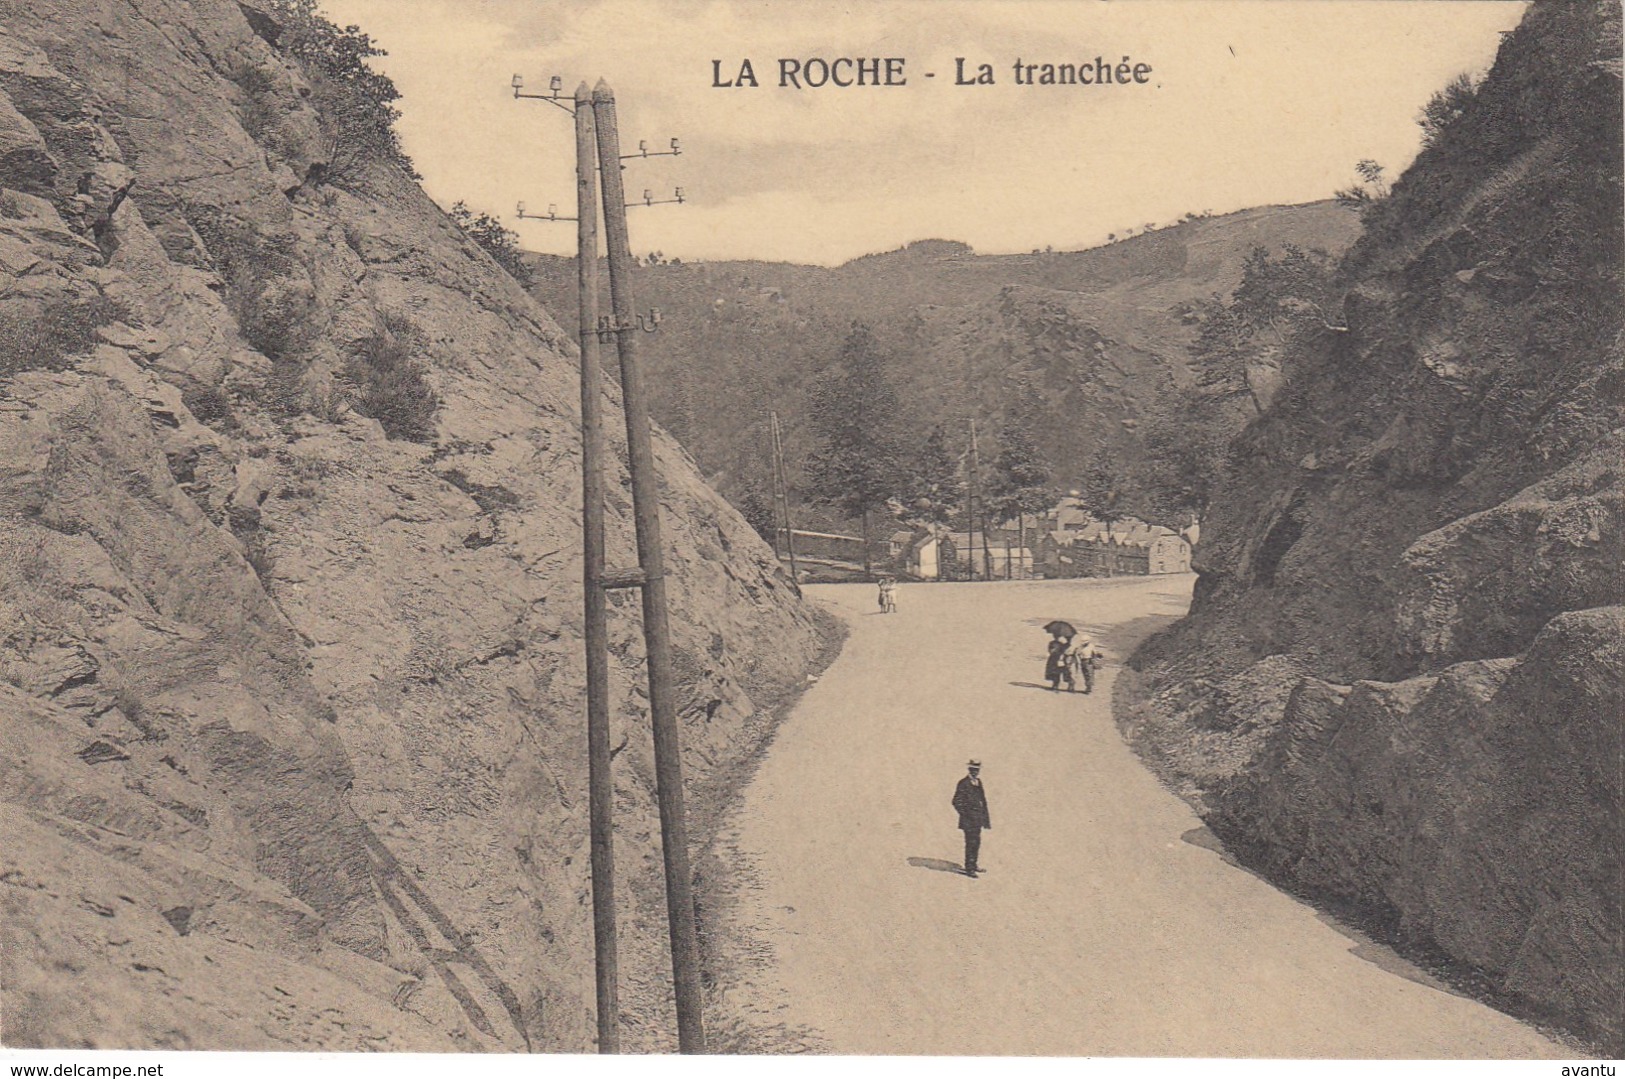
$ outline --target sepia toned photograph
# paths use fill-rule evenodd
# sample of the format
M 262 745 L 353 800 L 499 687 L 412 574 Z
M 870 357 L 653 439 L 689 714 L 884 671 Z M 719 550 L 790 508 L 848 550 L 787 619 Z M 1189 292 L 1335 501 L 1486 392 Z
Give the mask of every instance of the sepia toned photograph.
M 15 1075 L 65 1076 L 63 1060 L 183 1067 L 216 1050 L 290 1067 L 347 1067 L 317 1054 L 456 1054 L 681 1055 L 1255 1061 L 1545 1061 L 1543 1074 L 1608 1075 L 1625 1051 L 1625 201 L 1619 0 L 0 0 L 0 1053 Z

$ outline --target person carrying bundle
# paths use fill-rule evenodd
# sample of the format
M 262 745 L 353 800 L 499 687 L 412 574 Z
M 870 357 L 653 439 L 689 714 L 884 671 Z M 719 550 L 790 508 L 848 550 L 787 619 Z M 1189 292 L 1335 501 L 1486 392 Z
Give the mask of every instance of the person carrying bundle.
M 1069 642 L 1063 657 L 1069 672 L 1074 672 L 1081 678 L 1084 693 L 1091 693 L 1094 685 L 1094 675 L 1097 664 L 1102 655 L 1093 645 L 1088 637 L 1080 633 Z M 1068 677 L 1069 684 L 1075 684 L 1070 676 Z

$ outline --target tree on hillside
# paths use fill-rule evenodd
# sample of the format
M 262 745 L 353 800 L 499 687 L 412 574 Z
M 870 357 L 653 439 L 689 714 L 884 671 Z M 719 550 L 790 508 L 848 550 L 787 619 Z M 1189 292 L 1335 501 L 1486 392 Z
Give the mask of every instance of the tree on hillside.
M 1307 250 L 1288 243 L 1275 258 L 1262 246 L 1255 247 L 1244 262 L 1242 279 L 1228 301 L 1213 300 L 1201 314 L 1201 326 L 1191 352 L 1199 367 L 1198 386 L 1209 396 L 1247 398 L 1256 416 L 1269 403 L 1256 391 L 1255 380 L 1249 377 L 1249 367 L 1275 366 L 1287 343 L 1298 333 L 1306 330 L 1339 331 L 1327 318 L 1327 311 L 1337 305 L 1334 285 L 1335 261 L 1322 249 Z
M 1337 201 L 1343 205 L 1358 209 L 1363 215 L 1388 196 L 1389 188 L 1384 167 L 1373 159 L 1363 159 L 1356 164 L 1356 171 L 1360 178 L 1358 182 L 1347 188 L 1337 190 L 1334 194 Z
M 475 215 L 460 199 L 448 212 L 448 216 L 518 282 L 527 288 L 533 283 L 533 272 L 524 259 L 517 233 L 503 226 L 500 220 L 484 212 Z
M 1102 446 L 1091 462 L 1082 470 L 1076 490 L 1083 509 L 1096 519 L 1109 524 L 1127 515 L 1122 505 L 1122 493 L 1124 485 L 1112 456 Z
M 1026 515 L 1048 509 L 1054 502 L 1056 493 L 1051 485 L 1052 470 L 1033 441 L 1028 423 L 1017 421 L 1006 424 L 1000 435 L 1000 449 L 994 461 L 988 491 L 990 503 L 999 520 L 1018 519 L 1019 546 L 1026 548 Z
M 1195 386 L 1179 388 L 1170 385 L 1148 401 L 1139 422 L 1145 453 L 1140 464 L 1115 482 L 1136 511 L 1152 520 L 1177 521 L 1192 513 L 1202 516 L 1227 462 L 1229 442 L 1245 425 L 1268 407 L 1275 387 L 1287 376 L 1280 364 L 1296 336 L 1340 331 L 1326 315 L 1338 306 L 1334 260 L 1325 252 L 1286 245 L 1278 257 L 1256 246 L 1245 261 L 1242 280 L 1227 301 L 1216 297 L 1198 310 L 1200 325 L 1191 352 L 1196 370 Z M 1111 488 L 1105 481 L 1096 481 L 1097 491 Z
M 806 468 L 810 497 L 862 521 L 866 572 L 871 568 L 868 548 L 870 512 L 885 505 L 902 487 L 902 472 L 895 431 L 899 408 L 897 396 L 885 372 L 886 360 L 867 325 L 854 322 L 842 346 L 835 366 L 820 379 L 813 389 L 810 417 L 817 448 L 809 455 Z
M 949 446 L 946 433 L 941 425 L 936 425 L 908 462 L 905 480 L 905 520 L 921 524 L 947 524 L 959 511 L 963 491 L 958 459 Z
M 769 496 L 765 494 L 757 484 L 751 483 L 736 500 L 735 505 L 748 524 L 766 541 L 777 549 L 779 544 L 778 530 L 780 526 L 776 516 L 776 511 Z
M 1219 482 L 1227 457 L 1229 440 L 1246 423 L 1243 414 L 1190 392 L 1171 391 L 1160 407 L 1141 418 L 1143 455 L 1125 484 L 1128 511 L 1149 521 L 1170 524 L 1204 513 Z
M 394 104 L 401 96 L 390 78 L 372 69 L 368 59 L 388 55 L 354 24 L 340 28 L 319 13 L 317 0 L 267 0 L 267 10 L 279 24 L 274 47 L 297 58 L 312 89 L 311 103 L 319 116 L 328 161 L 324 178 L 340 186 L 358 186 L 364 182 L 367 168 L 377 162 L 396 166 L 415 179 L 419 178 L 393 127 L 401 114 Z
M 1458 74 L 1443 88 L 1434 94 L 1418 115 L 1416 122 L 1422 130 L 1422 139 L 1424 148 L 1432 145 L 1443 131 L 1466 111 L 1476 97 L 1477 90 L 1473 78 L 1465 72 Z

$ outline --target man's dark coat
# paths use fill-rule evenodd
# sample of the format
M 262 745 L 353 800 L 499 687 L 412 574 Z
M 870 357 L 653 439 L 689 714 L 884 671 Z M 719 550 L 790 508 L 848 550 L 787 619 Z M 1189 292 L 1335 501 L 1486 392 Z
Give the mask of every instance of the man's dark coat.
M 959 779 L 951 804 L 959 813 L 959 828 L 964 831 L 974 828 L 991 829 L 988 805 L 984 787 L 978 783 L 973 783 L 969 776 Z

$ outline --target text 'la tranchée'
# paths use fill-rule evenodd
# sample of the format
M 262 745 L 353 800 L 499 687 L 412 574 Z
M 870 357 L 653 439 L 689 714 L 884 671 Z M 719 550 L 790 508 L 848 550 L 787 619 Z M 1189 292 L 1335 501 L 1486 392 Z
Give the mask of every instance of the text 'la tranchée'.
M 777 59 L 777 87 L 787 89 L 871 87 L 900 87 L 908 85 L 905 58 L 781 58 Z M 1058 63 L 1025 61 L 1018 57 L 1008 68 L 1016 86 L 1060 85 L 1148 85 L 1153 66 L 1125 55 L 1115 64 L 1098 55 L 1091 60 Z M 753 62 L 747 58 L 736 63 L 713 58 L 712 88 L 760 88 Z M 994 64 L 972 63 L 963 57 L 955 57 L 952 86 L 980 86 L 997 85 Z M 935 79 L 935 72 L 924 72 L 923 79 Z

